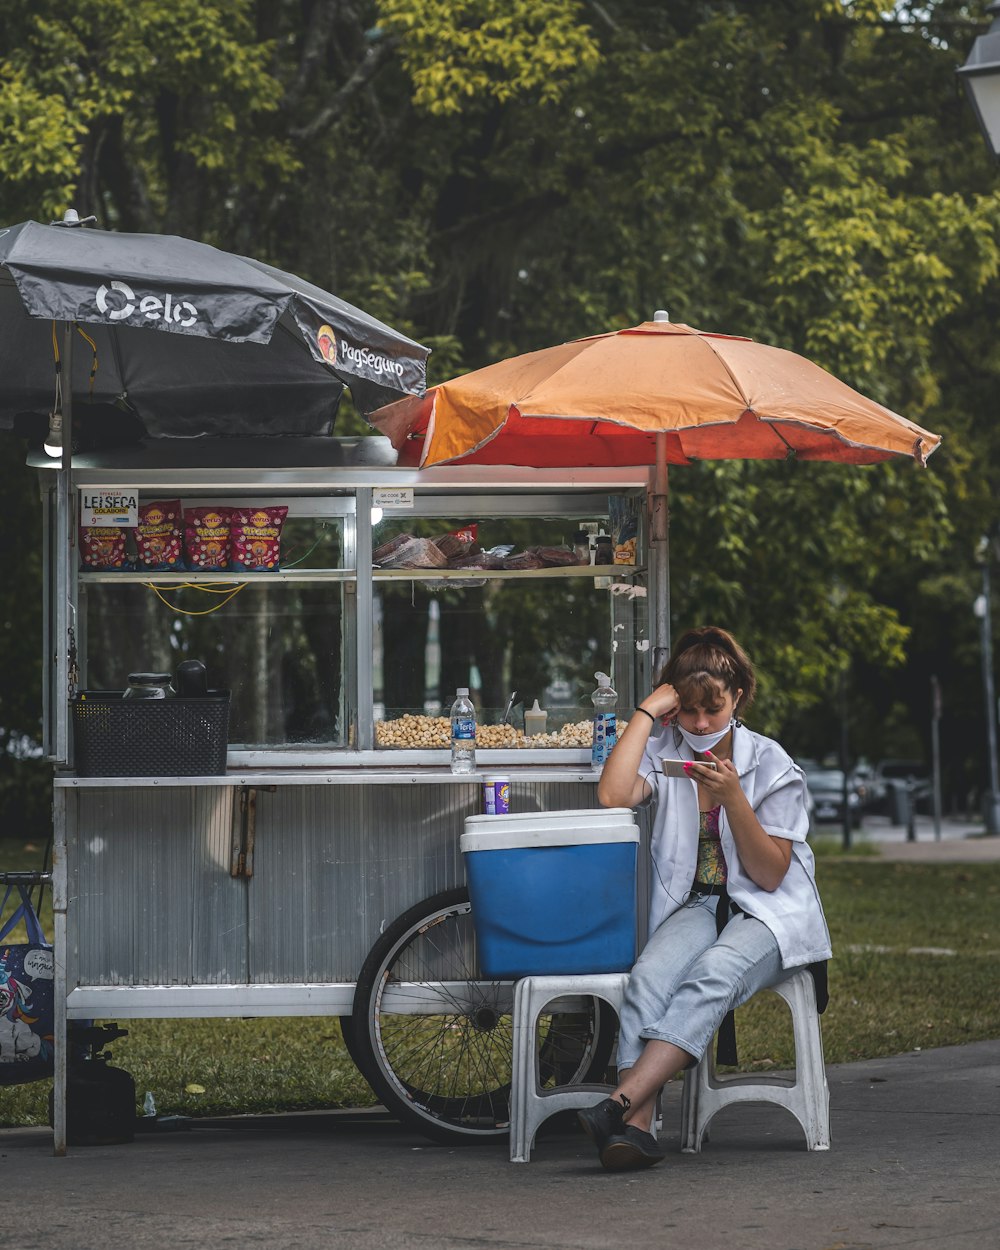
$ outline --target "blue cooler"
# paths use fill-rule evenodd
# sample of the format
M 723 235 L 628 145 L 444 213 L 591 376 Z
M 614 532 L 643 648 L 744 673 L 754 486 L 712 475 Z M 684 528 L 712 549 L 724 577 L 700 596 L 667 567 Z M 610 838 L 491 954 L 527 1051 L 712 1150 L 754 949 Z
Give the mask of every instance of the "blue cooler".
M 639 833 L 631 808 L 612 808 L 467 817 L 460 843 L 466 868 L 481 969 L 487 977 L 505 979 L 534 974 L 563 974 L 629 971 L 636 958 L 636 867 Z

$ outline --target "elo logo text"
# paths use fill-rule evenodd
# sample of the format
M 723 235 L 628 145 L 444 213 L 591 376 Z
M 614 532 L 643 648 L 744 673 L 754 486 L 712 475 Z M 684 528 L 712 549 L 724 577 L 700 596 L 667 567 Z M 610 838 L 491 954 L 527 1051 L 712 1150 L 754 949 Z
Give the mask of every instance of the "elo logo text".
M 150 295 L 138 297 L 129 285 L 120 281 L 113 281 L 109 284 L 102 284 L 96 292 L 95 299 L 99 311 L 113 321 L 124 321 L 137 313 L 149 320 L 164 320 L 182 327 L 194 325 L 198 317 L 198 309 L 187 300 L 178 300 L 168 292 L 163 299 Z

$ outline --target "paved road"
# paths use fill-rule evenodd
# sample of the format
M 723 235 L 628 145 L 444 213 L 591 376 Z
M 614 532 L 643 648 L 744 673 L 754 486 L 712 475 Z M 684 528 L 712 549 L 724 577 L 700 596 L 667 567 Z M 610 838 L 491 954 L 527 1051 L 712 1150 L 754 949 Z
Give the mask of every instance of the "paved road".
M 866 816 L 861 830 L 853 834 L 854 846 L 874 843 L 882 858 L 920 862 L 966 862 L 1000 860 L 1000 835 L 986 836 L 982 821 L 943 819 L 938 839 L 931 816 L 916 816 L 913 841 L 909 840 L 906 826 L 891 825 L 887 817 Z M 842 836 L 839 826 L 820 825 L 812 837 L 840 840 Z
M 668 1161 L 644 1174 L 604 1174 L 589 1143 L 576 1129 L 562 1129 L 539 1140 L 529 1165 L 511 1165 L 503 1145 L 459 1148 L 433 1146 L 377 1113 L 334 1113 L 215 1121 L 190 1131 L 140 1136 L 130 1145 L 72 1149 L 65 1159 L 53 1158 L 48 1129 L 0 1131 L 0 1209 L 6 1210 L 7 1244 L 20 1250 L 103 1250 L 115 1244 L 138 1248 L 282 1246 L 312 1250 L 518 1250 L 604 1250 L 614 1248 L 713 1250 L 996 1250 L 1000 1240 L 996 1193 L 997 1142 L 1000 1138 L 1000 1045 L 997 1040 L 830 1068 L 833 1148 L 827 1153 L 808 1153 L 795 1120 L 779 1109 L 760 1105 L 728 1109 L 713 1122 L 712 1139 L 696 1157 L 678 1151 L 679 1087 L 669 1086 L 665 1114 Z

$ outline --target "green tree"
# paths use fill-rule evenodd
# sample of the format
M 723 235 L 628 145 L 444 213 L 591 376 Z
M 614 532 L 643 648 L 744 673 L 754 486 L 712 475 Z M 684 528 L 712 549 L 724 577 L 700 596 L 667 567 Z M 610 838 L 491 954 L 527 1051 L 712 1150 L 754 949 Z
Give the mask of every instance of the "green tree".
M 653 6 L 633 0 L 462 1 L 219 0 L 158 6 L 146 0 L 10 0 L 0 17 L 0 206 L 7 221 L 55 216 L 71 201 L 109 227 L 176 231 L 271 260 L 337 292 L 437 347 L 430 369 L 437 380 L 514 352 L 646 319 L 659 306 L 692 325 L 749 335 L 806 353 L 858 388 L 946 437 L 926 473 L 895 464 L 860 470 L 811 464 L 703 464 L 671 475 L 674 627 L 709 617 L 733 624 L 759 657 L 766 680 L 759 713 L 767 726 L 806 744 L 836 741 L 830 692 L 847 676 L 856 749 L 890 755 L 892 734 L 926 736 L 930 673 L 942 678 L 952 790 L 961 794 L 985 771 L 982 758 L 950 743 L 948 728 L 981 715 L 976 627 L 968 607 L 976 592 L 975 540 L 998 522 L 996 422 L 998 213 L 997 181 L 955 77 L 985 6 L 938 0 L 923 5 L 771 0 L 750 7 L 700 0 Z

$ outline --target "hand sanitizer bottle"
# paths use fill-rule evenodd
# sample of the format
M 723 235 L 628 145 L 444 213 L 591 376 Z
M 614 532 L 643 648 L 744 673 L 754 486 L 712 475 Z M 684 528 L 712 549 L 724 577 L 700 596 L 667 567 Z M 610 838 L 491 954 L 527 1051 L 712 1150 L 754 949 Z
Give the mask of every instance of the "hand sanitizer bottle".
M 616 691 L 612 688 L 610 676 L 599 671 L 596 675 L 598 685 L 591 697 L 595 709 L 593 724 L 592 767 L 596 769 L 602 768 L 617 740 L 616 706 L 618 697 Z

